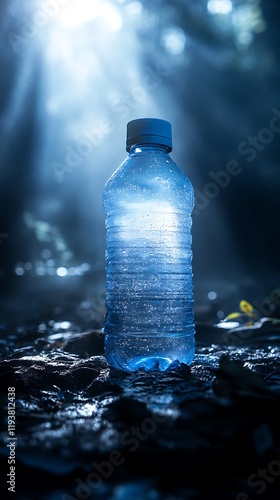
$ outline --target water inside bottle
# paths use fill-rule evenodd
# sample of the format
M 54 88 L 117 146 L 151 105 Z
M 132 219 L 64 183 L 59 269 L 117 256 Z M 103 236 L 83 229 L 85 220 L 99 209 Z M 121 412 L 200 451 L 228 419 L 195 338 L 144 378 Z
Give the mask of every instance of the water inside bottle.
M 116 366 L 125 363 L 127 369 L 134 370 L 141 368 L 148 370 L 164 370 L 177 360 L 188 364 L 194 355 L 191 345 L 193 339 L 192 314 L 192 272 L 191 263 L 192 259 L 190 229 L 191 221 L 189 214 L 176 211 L 173 207 L 165 203 L 128 204 L 124 213 L 115 213 L 108 221 L 111 238 L 107 245 L 107 251 L 111 255 L 107 268 L 107 288 L 106 303 L 108 314 L 105 347 L 107 358 Z

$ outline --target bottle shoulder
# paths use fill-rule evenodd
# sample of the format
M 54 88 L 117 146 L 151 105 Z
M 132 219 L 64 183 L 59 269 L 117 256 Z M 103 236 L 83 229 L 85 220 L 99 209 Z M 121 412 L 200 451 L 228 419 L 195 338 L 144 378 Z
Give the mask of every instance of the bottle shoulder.
M 184 188 L 193 189 L 192 183 L 183 170 L 178 165 L 168 154 L 160 155 L 146 153 L 145 155 L 136 155 L 128 156 L 113 173 L 106 182 L 105 187 L 107 189 L 116 188 L 117 186 L 124 187 L 129 187 L 129 185 L 140 185 L 140 186 L 146 182 L 157 182 L 170 187 L 175 186 Z
M 110 177 L 105 185 L 103 193 L 103 204 L 106 205 L 121 203 L 132 199 L 136 202 L 142 202 L 153 199 L 155 201 L 165 201 L 173 205 L 187 205 L 188 209 L 194 206 L 194 193 L 192 184 L 184 172 L 168 154 L 154 154 L 150 152 L 143 155 L 129 155 Z

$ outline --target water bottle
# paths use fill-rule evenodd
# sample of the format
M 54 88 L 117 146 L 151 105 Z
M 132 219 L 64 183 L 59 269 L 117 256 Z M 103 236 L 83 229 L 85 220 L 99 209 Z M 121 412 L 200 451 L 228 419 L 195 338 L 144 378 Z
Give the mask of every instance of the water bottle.
M 103 193 L 103 202 L 106 218 L 106 310 L 104 330 L 104 346 L 106 359 L 111 366 L 127 371 L 134 371 L 138 369 L 164 371 L 170 367 L 176 367 L 181 363 L 190 364 L 194 358 L 195 348 L 195 332 L 193 307 L 192 258 L 192 212 L 194 204 L 194 191 L 190 181 L 169 155 L 172 150 L 172 132 L 171 125 L 168 121 L 155 118 L 142 118 L 128 122 L 126 145 L 128 156 L 107 181 Z

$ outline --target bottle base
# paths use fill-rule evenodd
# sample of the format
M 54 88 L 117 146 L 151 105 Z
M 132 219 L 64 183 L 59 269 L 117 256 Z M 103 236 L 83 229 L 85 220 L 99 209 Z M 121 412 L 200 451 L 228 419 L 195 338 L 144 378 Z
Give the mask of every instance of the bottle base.
M 169 368 L 176 367 L 183 363 L 188 365 L 193 361 L 195 350 L 194 332 L 193 329 L 186 334 L 182 335 L 171 334 L 162 336 L 152 336 L 119 334 L 121 335 L 109 334 L 105 335 L 105 341 L 104 346 L 106 359 L 111 366 L 127 371 L 135 371 L 139 369 L 150 371 L 165 371 Z

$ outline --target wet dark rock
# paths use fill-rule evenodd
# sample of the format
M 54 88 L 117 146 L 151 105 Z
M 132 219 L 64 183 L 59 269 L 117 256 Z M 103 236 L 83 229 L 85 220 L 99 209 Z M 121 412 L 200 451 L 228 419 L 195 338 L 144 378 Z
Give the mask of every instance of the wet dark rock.
M 97 330 L 91 330 L 91 331 L 69 335 L 61 333 L 53 334 L 49 335 L 48 342 L 58 344 L 60 349 L 64 350 L 69 353 L 74 353 L 84 357 L 89 357 L 93 355 L 102 355 L 104 351 L 103 345 L 104 343 L 104 335 L 101 331 Z
M 265 401 L 268 400 L 274 400 L 279 402 L 279 396 L 275 395 L 266 385 L 260 375 L 249 369 L 244 367 L 244 363 L 240 361 L 231 361 L 229 357 L 223 356 L 220 359 L 219 368 L 216 373 L 216 378 L 213 387 L 216 394 L 221 397 L 221 396 L 230 400 L 244 398 L 260 399 Z
M 50 389 L 54 384 L 63 390 L 69 389 L 73 390 L 84 389 L 105 370 L 108 369 L 107 363 L 103 357 L 97 356 L 84 360 L 62 353 L 56 352 L 49 356 L 23 356 L 16 359 L 14 358 L 1 361 L 1 379 L 2 383 L 16 384 L 19 383 L 20 387 L 24 387 L 28 385 L 30 389 L 38 389 L 42 388 L 42 377 L 44 380 L 44 385 L 45 389 Z

